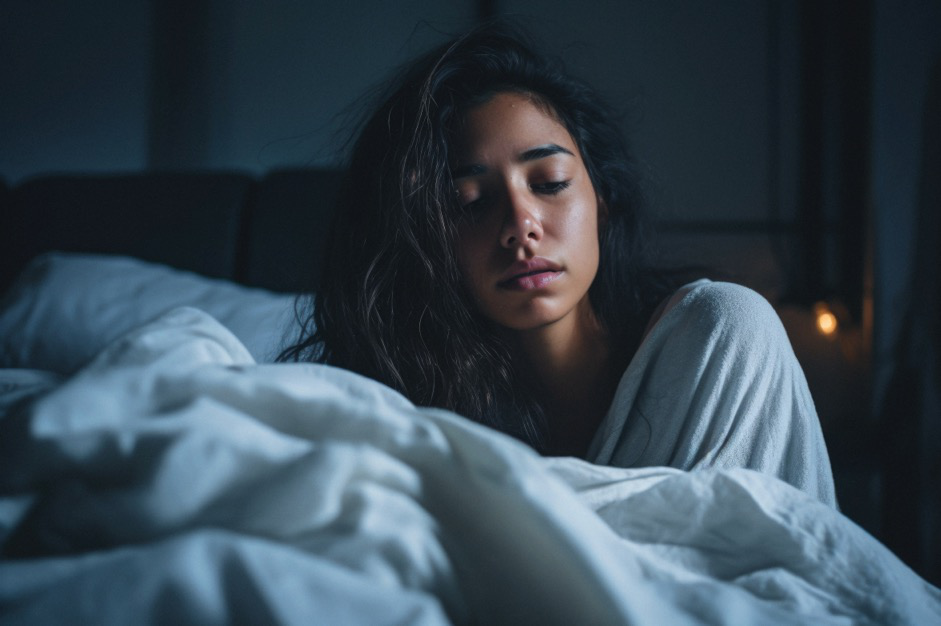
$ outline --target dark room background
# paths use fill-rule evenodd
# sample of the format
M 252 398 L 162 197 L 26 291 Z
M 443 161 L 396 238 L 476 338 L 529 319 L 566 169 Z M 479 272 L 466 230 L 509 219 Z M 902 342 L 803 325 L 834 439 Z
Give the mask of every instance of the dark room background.
M 619 113 L 636 152 L 647 166 L 665 264 L 701 263 L 760 291 L 778 308 L 809 378 L 835 464 L 838 495 L 846 512 L 937 584 L 941 559 L 938 482 L 941 447 L 938 268 L 941 245 L 938 150 L 941 0 L 755 0 L 700 1 L 432 0 L 335 2 L 272 0 L 5 0 L 0 7 L 0 175 L 10 187 L 44 174 L 208 169 L 263 173 L 282 168 L 337 167 L 339 141 L 361 95 L 416 53 L 483 18 L 510 14 L 571 69 L 597 86 Z M 828 336 L 815 327 L 822 311 L 834 314 L 839 326 Z

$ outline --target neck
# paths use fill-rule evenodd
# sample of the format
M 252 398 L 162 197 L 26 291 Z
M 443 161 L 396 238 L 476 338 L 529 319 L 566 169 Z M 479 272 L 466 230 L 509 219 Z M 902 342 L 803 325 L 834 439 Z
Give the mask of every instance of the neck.
M 526 366 L 522 374 L 534 384 L 547 417 L 551 440 L 551 454 L 584 456 L 593 436 L 610 405 L 620 372 L 615 372 L 608 336 L 589 307 L 584 307 L 578 315 L 551 325 L 528 331 L 517 336 L 516 347 Z

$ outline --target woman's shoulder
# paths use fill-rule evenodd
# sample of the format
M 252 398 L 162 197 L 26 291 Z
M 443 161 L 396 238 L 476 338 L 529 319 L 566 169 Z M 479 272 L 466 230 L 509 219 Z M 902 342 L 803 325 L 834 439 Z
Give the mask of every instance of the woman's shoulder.
M 777 318 L 772 306 L 765 297 L 748 287 L 739 284 L 702 279 L 683 286 L 674 294 L 681 296 L 680 300 L 686 307 L 694 308 L 701 313 L 709 313 L 725 318 L 729 316 L 750 318 L 756 315 L 765 316 L 769 314 Z
M 740 331 L 777 329 L 781 326 L 779 318 L 768 300 L 754 290 L 739 284 L 701 279 L 682 286 L 669 297 L 655 314 L 650 326 L 651 330 L 660 322 L 669 318 L 675 323 L 689 323 L 715 330 L 719 328 L 734 328 Z

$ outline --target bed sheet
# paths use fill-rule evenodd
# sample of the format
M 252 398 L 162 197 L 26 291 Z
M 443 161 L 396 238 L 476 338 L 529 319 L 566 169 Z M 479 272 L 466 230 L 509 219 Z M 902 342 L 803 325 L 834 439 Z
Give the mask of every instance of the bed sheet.
M 941 619 L 941 594 L 840 513 L 780 480 L 747 470 L 680 471 L 663 468 L 624 470 L 568 459 L 544 459 L 516 441 L 445 411 L 416 408 L 396 392 L 349 372 L 311 364 L 258 364 L 230 332 L 198 309 L 179 309 L 111 344 L 83 370 L 48 392 L 8 404 L 0 421 L 0 614 L 4 623 L 410 623 L 682 624 L 687 623 L 938 623 Z

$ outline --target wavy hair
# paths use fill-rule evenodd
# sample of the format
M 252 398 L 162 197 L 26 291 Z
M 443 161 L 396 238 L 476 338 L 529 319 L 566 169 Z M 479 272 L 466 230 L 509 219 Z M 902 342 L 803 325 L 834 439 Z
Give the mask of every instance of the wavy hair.
M 334 217 L 320 288 L 300 315 L 301 329 L 297 343 L 283 352 L 280 361 L 318 361 L 357 372 L 396 389 L 418 405 L 444 407 L 516 437 L 545 452 L 551 446 L 543 408 L 516 370 L 510 349 L 492 323 L 478 312 L 464 286 L 454 249 L 459 210 L 449 167 L 451 140 L 467 110 L 503 91 L 526 93 L 556 116 L 575 140 L 595 190 L 606 209 L 600 235 L 600 267 L 588 294 L 594 311 L 626 367 L 652 311 L 667 290 L 644 258 L 646 235 L 640 177 L 622 135 L 593 89 L 565 73 L 559 62 L 538 54 L 520 31 L 505 24 L 488 23 L 416 59 L 391 84 L 380 106 L 367 118 L 353 144 L 343 188 Z

